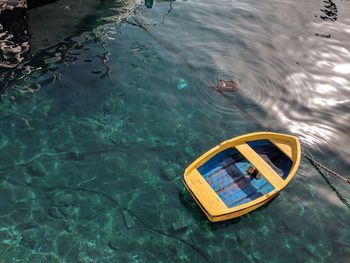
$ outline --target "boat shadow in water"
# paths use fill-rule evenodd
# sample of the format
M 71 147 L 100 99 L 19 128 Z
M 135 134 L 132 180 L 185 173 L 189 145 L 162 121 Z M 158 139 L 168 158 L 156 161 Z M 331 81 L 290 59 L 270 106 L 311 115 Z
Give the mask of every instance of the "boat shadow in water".
M 206 217 L 203 213 L 198 205 L 193 200 L 192 196 L 186 191 L 179 191 L 178 196 L 179 200 L 185 209 L 192 215 L 194 220 L 197 221 L 204 221 L 208 222 L 208 227 L 213 231 L 215 231 L 222 228 L 226 228 L 232 225 L 238 224 L 242 221 L 246 220 L 247 218 L 256 217 L 256 214 L 258 214 L 265 209 L 270 206 L 273 202 L 279 195 L 281 193 L 279 193 L 275 196 L 267 203 L 245 215 L 227 220 L 213 223 L 208 221 Z
M 247 214 L 241 215 L 243 216 L 238 217 L 223 221 L 212 223 L 209 222 L 208 225 L 211 231 L 214 231 L 234 225 L 253 217 L 257 217 L 257 214 L 261 213 L 262 211 L 272 204 L 272 202 L 279 196 L 279 192 L 277 195 L 272 198 L 269 202 L 256 209 L 252 211 Z

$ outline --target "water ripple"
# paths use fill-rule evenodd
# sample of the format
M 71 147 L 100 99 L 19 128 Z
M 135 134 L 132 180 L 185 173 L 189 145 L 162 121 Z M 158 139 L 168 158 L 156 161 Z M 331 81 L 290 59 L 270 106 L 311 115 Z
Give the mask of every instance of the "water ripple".
M 349 151 L 342 146 L 349 130 L 349 99 L 350 47 L 348 43 L 350 28 L 349 19 L 344 16 L 350 9 L 345 3 L 335 4 L 332 0 L 321 3 L 304 3 L 301 9 L 300 4 L 293 1 L 268 1 L 267 3 L 222 1 L 225 2 L 214 7 L 210 13 L 205 13 L 211 2 L 207 1 L 195 2 L 196 8 L 191 10 L 187 31 L 203 33 L 199 34 L 182 34 L 182 50 L 187 58 L 196 68 L 213 72 L 222 72 L 239 80 L 239 92 L 268 112 L 268 118 L 274 117 L 280 121 L 281 128 L 287 129 L 300 137 L 306 145 L 319 150 L 323 147 L 336 148 L 350 160 Z M 201 100 L 218 112 L 227 113 L 232 106 L 210 90 L 201 90 Z M 176 13 L 173 12 L 174 24 L 176 23 Z M 326 38 L 320 35 L 331 36 Z M 196 43 L 195 49 L 191 46 Z

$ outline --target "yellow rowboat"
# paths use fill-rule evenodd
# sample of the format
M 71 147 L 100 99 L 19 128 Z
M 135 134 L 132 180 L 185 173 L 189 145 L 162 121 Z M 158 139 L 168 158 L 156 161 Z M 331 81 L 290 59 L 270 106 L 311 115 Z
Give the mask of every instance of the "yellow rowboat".
M 187 167 L 183 176 L 183 182 L 187 189 L 211 222 L 221 221 L 241 216 L 265 204 L 273 199 L 290 181 L 295 175 L 300 163 L 301 154 L 300 143 L 297 137 L 283 134 L 268 132 L 256 132 L 233 138 L 223 142 L 202 155 Z

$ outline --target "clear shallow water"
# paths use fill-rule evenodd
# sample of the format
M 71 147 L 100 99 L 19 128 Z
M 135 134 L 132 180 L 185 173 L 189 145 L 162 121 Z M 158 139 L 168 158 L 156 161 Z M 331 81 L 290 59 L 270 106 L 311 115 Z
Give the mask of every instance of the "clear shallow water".
M 348 262 L 350 255 L 349 211 L 326 182 L 306 160 L 302 161 L 298 174 L 286 189 L 269 205 L 239 219 L 217 224 L 210 224 L 184 189 L 180 179 L 185 167 L 203 152 L 225 139 L 244 133 L 261 130 L 259 126 L 219 94 L 209 89 L 206 80 L 215 81 L 217 77 L 228 76 L 239 80 L 240 90 L 230 96 L 270 127 L 300 136 L 306 150 L 313 152 L 328 165 L 348 176 L 349 108 L 348 45 L 350 22 L 346 16 L 349 10 L 348 1 L 336 2 L 336 17 L 320 10 L 328 7 L 321 1 L 302 3 L 270 1 L 266 3 L 223 1 L 219 4 L 211 1 L 172 2 L 169 14 L 169 2 L 158 2 L 150 9 L 138 7 L 139 15 L 163 44 L 170 43 L 196 70 L 192 71 L 180 60 L 141 29 L 130 23 L 118 23 L 121 14 L 109 20 L 113 6 L 100 7 L 96 21 L 62 42 L 36 52 L 3 78 L 0 124 L 0 190 L 2 197 L 0 204 L 0 260 L 12 262 L 146 262 L 152 261 L 216 262 Z M 330 182 L 349 200 L 349 187 L 329 177 Z M 180 90 L 176 86 L 183 78 L 188 84 L 187 88 Z

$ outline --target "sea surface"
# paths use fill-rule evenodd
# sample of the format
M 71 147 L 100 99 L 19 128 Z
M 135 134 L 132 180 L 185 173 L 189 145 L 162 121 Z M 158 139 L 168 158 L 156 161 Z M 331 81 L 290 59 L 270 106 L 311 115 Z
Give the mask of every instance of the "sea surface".
M 34 6 L 22 11 L 1 12 L 0 123 L 0 262 L 260 262 L 350 262 L 350 185 L 303 158 L 296 176 L 281 194 L 266 206 L 239 218 L 219 223 L 210 223 L 183 186 L 181 178 L 185 168 L 200 155 L 223 140 L 246 133 L 270 129 L 300 137 L 303 151 L 340 175 L 350 179 L 350 0 L 316 0 L 304 1 L 278 0 L 256 1 L 221 0 L 153 1 L 140 2 L 87 0 L 74 2 L 62 0 L 44 6 Z M 239 86 L 234 92 L 222 93 L 212 88 L 219 79 L 234 79 Z M 13 23 L 14 14 L 19 22 Z

